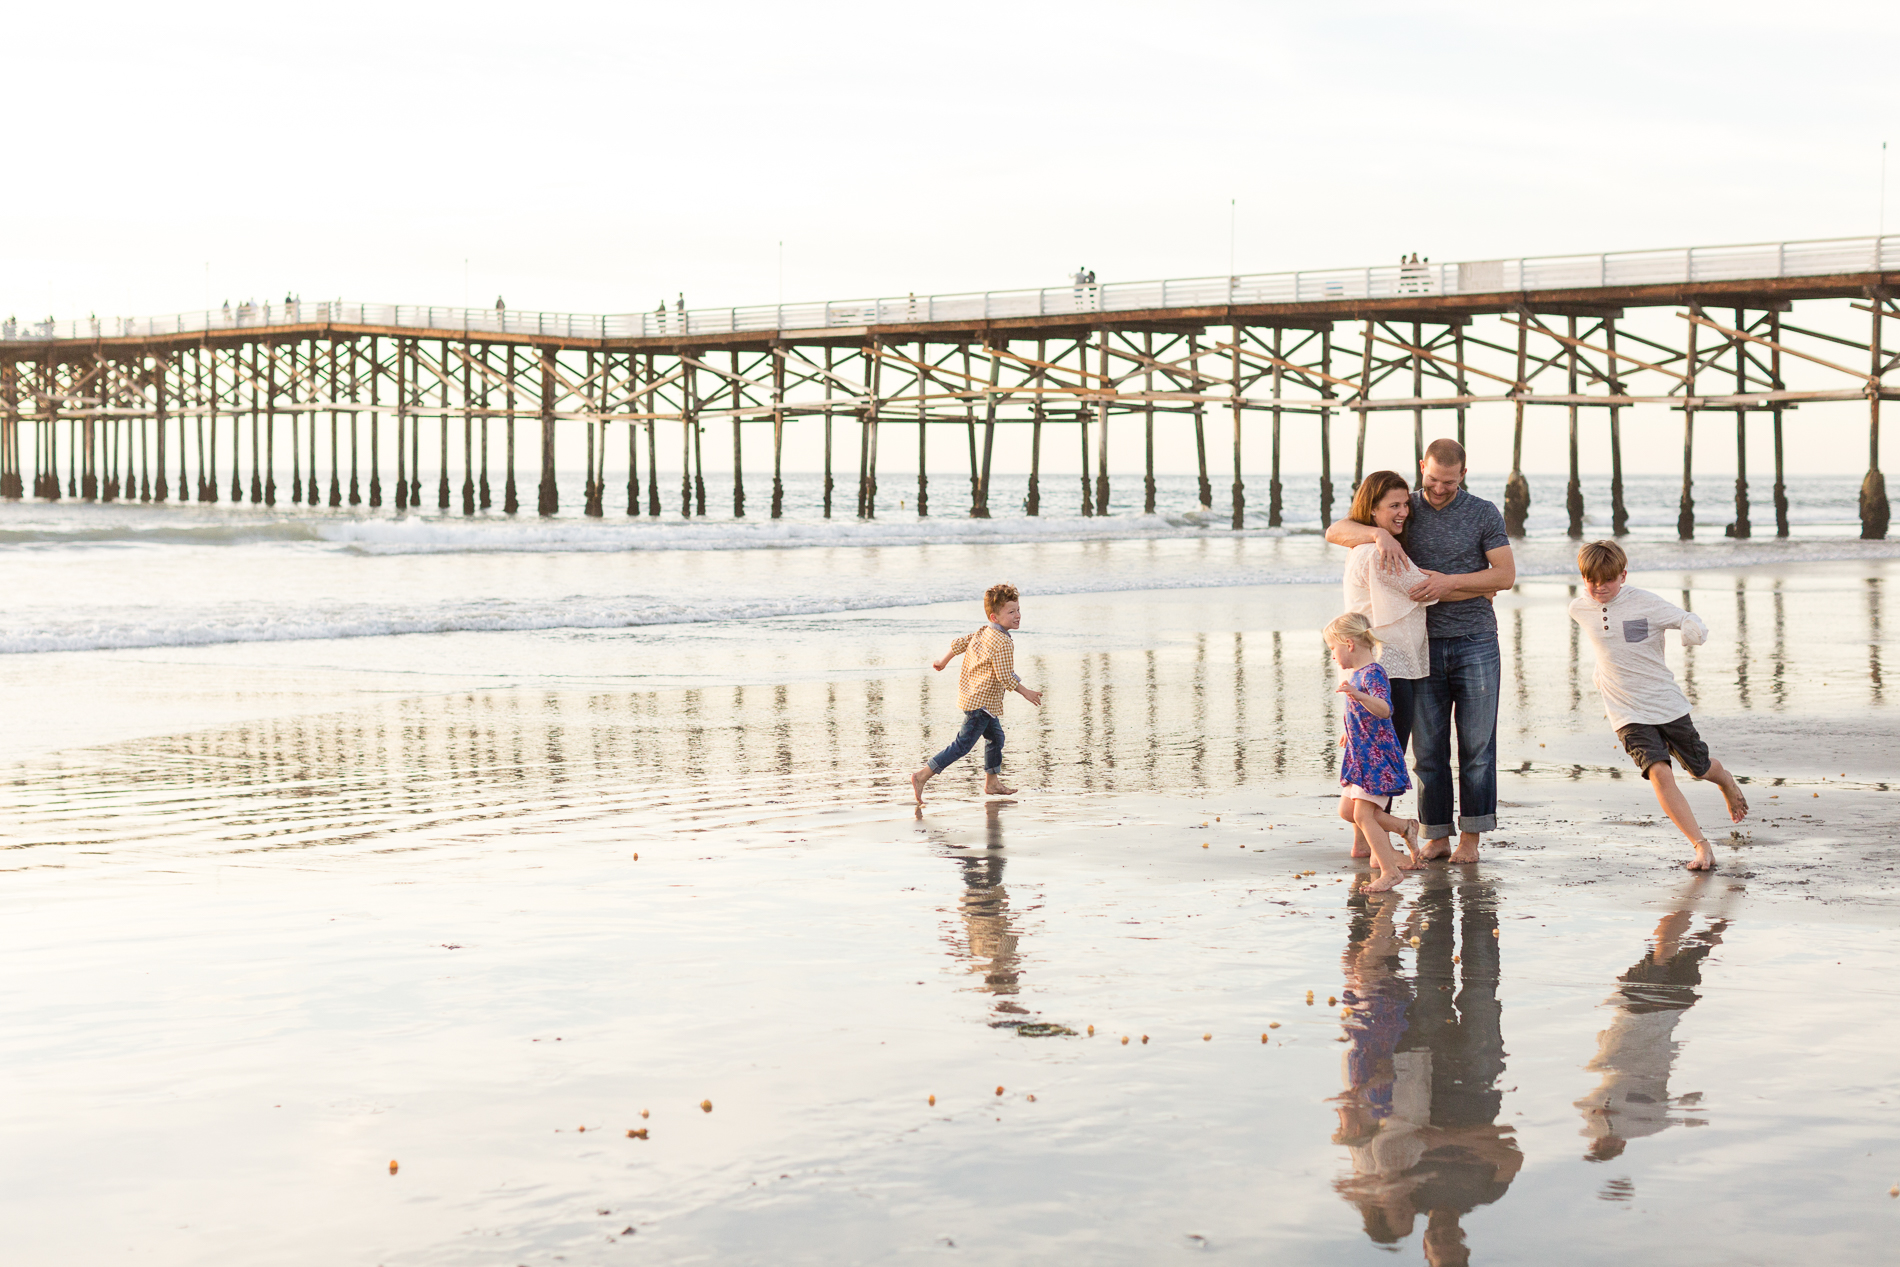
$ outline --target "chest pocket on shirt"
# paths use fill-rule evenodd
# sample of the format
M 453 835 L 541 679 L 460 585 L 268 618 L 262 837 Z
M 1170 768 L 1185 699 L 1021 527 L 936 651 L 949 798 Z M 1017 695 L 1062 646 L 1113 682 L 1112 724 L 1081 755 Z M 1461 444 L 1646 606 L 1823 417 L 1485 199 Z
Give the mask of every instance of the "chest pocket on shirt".
M 1647 617 L 1623 621 L 1623 630 L 1625 641 L 1631 643 L 1645 642 L 1650 632 Z

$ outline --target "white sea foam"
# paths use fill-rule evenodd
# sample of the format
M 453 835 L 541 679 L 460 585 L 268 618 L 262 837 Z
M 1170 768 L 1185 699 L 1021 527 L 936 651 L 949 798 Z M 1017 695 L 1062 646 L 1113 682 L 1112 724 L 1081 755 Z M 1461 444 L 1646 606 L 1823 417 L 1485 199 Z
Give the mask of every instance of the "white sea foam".
M 847 549 L 670 551 L 608 559 L 564 549 L 512 561 L 462 550 L 424 558 L 408 552 L 377 556 L 173 549 L 114 556 L 111 568 L 85 567 L 85 582 L 14 604 L 0 619 L 0 654 L 350 638 L 425 633 L 621 628 L 823 614 L 966 600 L 996 578 L 1009 577 L 1036 595 L 1338 582 L 1343 554 L 1313 539 L 1227 537 L 1217 541 L 972 541 Z M 1634 551 L 1643 572 L 1900 558 L 1900 542 L 1829 540 L 1644 543 Z M 1528 541 L 1516 547 L 1522 576 L 1564 575 L 1573 567 L 1574 545 L 1566 541 Z M 568 526 L 548 528 L 553 541 Z

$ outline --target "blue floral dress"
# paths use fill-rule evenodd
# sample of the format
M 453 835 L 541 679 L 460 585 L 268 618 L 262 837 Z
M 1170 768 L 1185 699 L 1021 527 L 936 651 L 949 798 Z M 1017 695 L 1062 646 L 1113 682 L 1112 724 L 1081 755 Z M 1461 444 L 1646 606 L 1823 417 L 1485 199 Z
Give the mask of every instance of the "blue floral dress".
M 1345 755 L 1341 770 L 1341 784 L 1356 786 L 1376 795 L 1389 796 L 1407 792 L 1411 785 L 1403 754 L 1390 718 L 1375 717 L 1357 700 L 1347 696 Z M 1353 672 L 1348 681 L 1353 689 L 1390 704 L 1391 695 L 1388 677 L 1378 663 L 1371 663 Z

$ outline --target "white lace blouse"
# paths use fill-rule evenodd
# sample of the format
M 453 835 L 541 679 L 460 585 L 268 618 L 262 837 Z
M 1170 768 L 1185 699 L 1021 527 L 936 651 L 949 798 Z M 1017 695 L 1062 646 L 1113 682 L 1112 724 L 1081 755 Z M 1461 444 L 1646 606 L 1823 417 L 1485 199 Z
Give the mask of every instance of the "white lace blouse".
M 1417 679 L 1429 676 L 1430 660 L 1425 608 L 1431 604 L 1414 602 L 1408 591 L 1424 579 L 1422 571 L 1408 561 L 1404 571 L 1393 572 L 1382 566 L 1379 546 L 1369 543 L 1352 548 L 1345 567 L 1344 588 L 1346 610 L 1365 615 L 1384 644 L 1379 662 L 1390 678 Z

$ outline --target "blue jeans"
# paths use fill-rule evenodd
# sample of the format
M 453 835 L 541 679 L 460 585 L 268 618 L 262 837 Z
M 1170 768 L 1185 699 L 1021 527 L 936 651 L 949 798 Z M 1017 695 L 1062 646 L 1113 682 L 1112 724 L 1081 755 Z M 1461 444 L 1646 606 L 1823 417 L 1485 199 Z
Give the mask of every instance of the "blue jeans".
M 1412 752 L 1419 781 L 1419 807 L 1424 839 L 1447 839 L 1454 831 L 1450 736 L 1455 719 L 1458 739 L 1458 785 L 1456 831 L 1473 833 L 1495 830 L 1497 790 L 1496 735 L 1501 667 L 1500 647 L 1494 634 L 1430 639 L 1431 675 L 1413 682 Z
M 927 759 L 926 764 L 934 773 L 939 773 L 969 752 L 979 738 L 985 739 L 984 767 L 986 774 L 1000 774 L 1004 734 L 1000 720 L 981 709 L 966 711 L 963 723 L 955 739 L 937 755 Z

